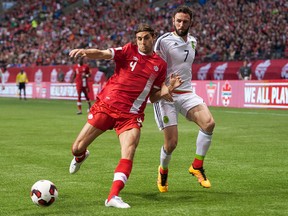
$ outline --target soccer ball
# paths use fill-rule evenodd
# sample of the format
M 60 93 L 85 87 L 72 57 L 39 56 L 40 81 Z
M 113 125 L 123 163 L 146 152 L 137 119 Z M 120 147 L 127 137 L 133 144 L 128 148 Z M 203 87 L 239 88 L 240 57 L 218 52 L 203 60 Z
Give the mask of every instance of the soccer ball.
M 47 207 L 51 205 L 58 197 L 58 191 L 54 183 L 48 180 L 39 180 L 31 187 L 30 196 L 34 204 L 38 205 L 39 206 Z

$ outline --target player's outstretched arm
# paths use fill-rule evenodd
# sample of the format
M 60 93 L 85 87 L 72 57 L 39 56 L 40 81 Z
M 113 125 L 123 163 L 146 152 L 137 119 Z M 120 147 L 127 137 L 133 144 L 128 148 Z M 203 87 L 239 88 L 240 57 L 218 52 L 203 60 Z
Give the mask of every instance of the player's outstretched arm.
M 74 49 L 70 51 L 69 56 L 72 58 L 82 57 L 86 57 L 92 59 L 110 59 L 112 58 L 112 54 L 110 50 L 109 49 L 105 50 L 93 49 Z
M 156 89 L 152 89 L 151 94 L 149 100 L 153 103 L 157 101 L 161 98 L 162 98 L 168 101 L 172 102 L 173 100 L 172 96 L 172 92 L 183 83 L 183 82 L 178 74 L 172 74 L 170 77 L 170 81 L 168 86 L 163 83 L 161 89 L 157 90 Z

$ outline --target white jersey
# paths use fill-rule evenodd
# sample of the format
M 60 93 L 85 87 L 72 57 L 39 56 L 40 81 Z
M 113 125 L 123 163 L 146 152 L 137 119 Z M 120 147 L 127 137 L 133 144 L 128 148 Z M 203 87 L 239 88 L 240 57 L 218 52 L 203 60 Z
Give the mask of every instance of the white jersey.
M 172 32 L 168 32 L 163 35 L 157 39 L 155 46 L 155 52 L 159 55 L 166 61 L 167 65 L 167 69 L 166 84 L 169 84 L 169 78 L 172 73 L 178 73 L 184 82 L 181 86 L 176 89 L 178 91 L 192 91 L 192 86 L 191 82 L 192 78 L 192 64 L 194 60 L 197 42 L 195 38 L 188 34 L 187 43 L 180 37 L 176 35 Z

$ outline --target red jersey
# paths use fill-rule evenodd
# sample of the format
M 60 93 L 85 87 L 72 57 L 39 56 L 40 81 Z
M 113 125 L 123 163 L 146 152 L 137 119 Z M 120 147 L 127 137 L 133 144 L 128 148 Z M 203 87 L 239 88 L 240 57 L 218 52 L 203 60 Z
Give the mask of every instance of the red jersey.
M 160 89 L 163 82 L 165 81 L 167 66 L 166 62 L 160 57 L 154 53 L 150 56 L 139 52 L 137 46 L 130 43 L 124 45 L 126 46 L 111 49 L 113 58 L 116 64 L 114 73 L 108 81 L 104 89 L 99 93 L 97 97 L 104 102 L 109 105 L 124 113 L 140 114 L 144 113 L 148 98 L 153 87 Z
M 76 77 L 75 78 L 76 86 L 81 88 L 82 87 L 87 87 L 88 85 L 88 76 L 85 75 L 90 75 L 90 71 L 88 65 L 84 64 L 82 65 L 78 64 L 74 66 L 73 69 L 74 72 Z

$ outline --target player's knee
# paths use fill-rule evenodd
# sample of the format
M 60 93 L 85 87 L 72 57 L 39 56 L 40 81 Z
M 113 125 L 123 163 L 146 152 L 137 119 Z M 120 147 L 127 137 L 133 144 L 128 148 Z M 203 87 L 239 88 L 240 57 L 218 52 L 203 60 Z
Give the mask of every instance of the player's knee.
M 214 130 L 215 126 L 215 122 L 213 118 L 212 118 L 207 122 L 205 124 L 201 129 L 207 133 L 210 134 L 212 134 Z
M 87 150 L 85 149 L 87 148 L 80 147 L 82 146 L 78 144 L 80 143 L 75 142 L 72 146 L 72 150 L 71 148 L 72 152 L 72 154 L 78 156 L 76 155 L 80 155 Z
M 169 140 L 168 141 L 166 145 L 165 144 L 165 149 L 168 154 L 172 153 L 175 149 L 176 148 L 178 143 L 177 139 L 171 139 Z

